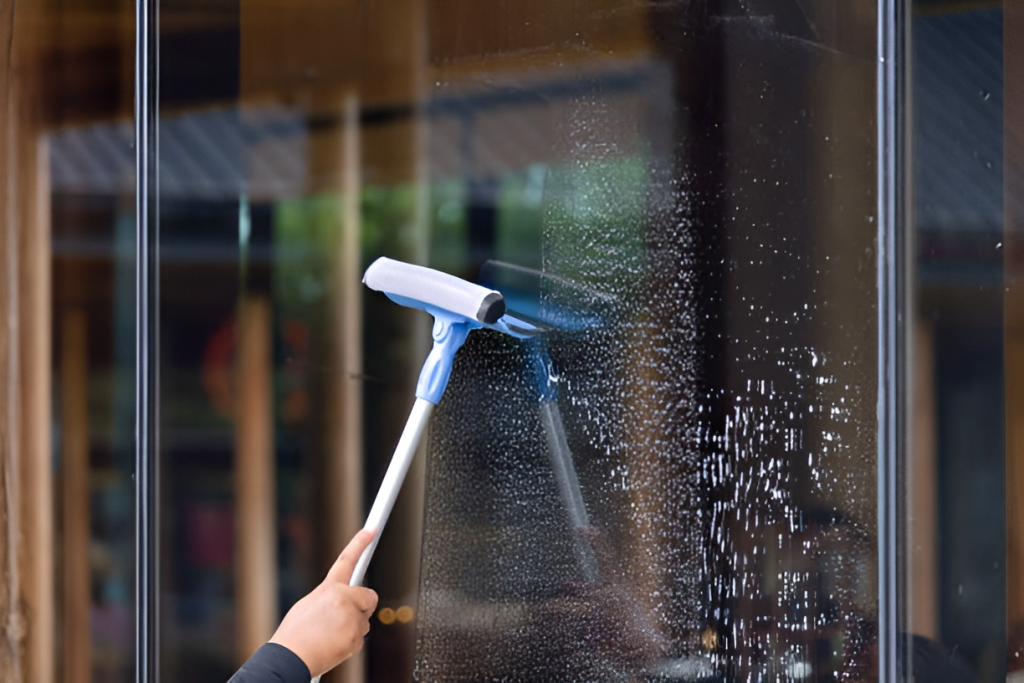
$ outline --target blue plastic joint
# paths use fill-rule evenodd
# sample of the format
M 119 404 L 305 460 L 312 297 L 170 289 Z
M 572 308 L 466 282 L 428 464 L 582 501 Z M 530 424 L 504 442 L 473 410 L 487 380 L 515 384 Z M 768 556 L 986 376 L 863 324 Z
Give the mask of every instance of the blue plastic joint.
M 558 379 L 553 366 L 553 362 L 548 353 L 545 344 L 539 340 L 534 339 L 529 342 L 529 347 L 531 351 L 531 361 L 535 385 L 538 395 L 538 399 L 542 402 L 551 402 L 557 400 L 558 392 Z
M 484 328 L 495 330 L 519 339 L 529 339 L 539 331 L 534 325 L 509 315 L 504 316 L 494 323 L 487 324 L 467 318 L 451 311 L 433 306 L 418 300 L 385 292 L 390 299 L 403 306 L 423 310 L 435 318 L 432 333 L 434 345 L 425 362 L 420 374 L 416 390 L 416 397 L 426 400 L 436 405 L 440 402 L 449 381 L 455 356 L 472 330 Z
M 449 381 L 456 353 L 466 340 L 470 331 L 480 326 L 479 324 L 468 320 L 460 316 L 453 316 L 440 311 L 427 309 L 435 318 L 432 333 L 434 344 L 424 363 L 417 385 L 415 395 L 436 405 L 440 402 Z

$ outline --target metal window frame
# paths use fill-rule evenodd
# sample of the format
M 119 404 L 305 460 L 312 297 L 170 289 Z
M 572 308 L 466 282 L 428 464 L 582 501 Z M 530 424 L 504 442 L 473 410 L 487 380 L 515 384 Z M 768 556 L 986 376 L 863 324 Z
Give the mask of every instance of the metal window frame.
M 159 0 L 137 0 L 135 23 L 135 102 L 136 194 L 135 209 L 136 231 L 136 253 L 135 464 L 135 517 L 136 539 L 135 579 L 135 680 L 139 683 L 159 681 L 159 522 L 159 450 L 158 446 L 159 392 L 159 178 L 158 174 L 159 158 Z
M 902 681 L 911 673 L 902 659 L 909 650 L 902 645 L 904 564 L 899 542 L 903 535 L 902 527 L 904 498 L 901 491 L 906 439 L 907 366 L 906 355 L 908 333 L 910 249 L 906 199 L 908 194 L 907 134 L 908 80 L 909 0 L 877 0 L 877 160 L 877 315 L 878 337 L 877 435 L 878 631 L 878 681 Z
M 908 235 L 906 216 L 906 144 L 908 0 L 877 0 L 877 192 L 878 448 L 878 681 L 898 681 L 905 672 L 899 663 L 900 587 L 902 560 L 898 547 L 901 498 L 899 491 L 905 428 L 905 367 L 908 255 Z M 136 556 L 135 579 L 135 680 L 139 683 L 154 683 L 159 680 L 159 341 L 159 0 L 136 0 L 135 35 L 136 246 L 135 476 Z

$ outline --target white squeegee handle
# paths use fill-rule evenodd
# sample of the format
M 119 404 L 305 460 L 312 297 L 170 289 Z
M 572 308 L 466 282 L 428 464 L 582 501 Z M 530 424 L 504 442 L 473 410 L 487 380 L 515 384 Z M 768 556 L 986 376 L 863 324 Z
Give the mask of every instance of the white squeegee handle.
M 417 397 L 372 507 L 365 522 L 364 529 L 376 532 L 371 544 L 364 550 L 353 571 L 350 585 L 357 586 L 362 584 L 367 568 L 379 541 L 381 532 L 386 524 L 419 444 L 420 440 L 434 408 L 434 403 Z
M 356 564 L 349 582 L 349 586 L 361 586 L 362 582 L 380 537 L 380 533 L 384 528 L 418 447 L 420 440 L 432 413 L 435 404 L 417 397 L 372 507 L 363 528 L 376 532 L 371 544 L 366 548 Z M 311 683 L 319 683 L 320 676 L 312 678 Z

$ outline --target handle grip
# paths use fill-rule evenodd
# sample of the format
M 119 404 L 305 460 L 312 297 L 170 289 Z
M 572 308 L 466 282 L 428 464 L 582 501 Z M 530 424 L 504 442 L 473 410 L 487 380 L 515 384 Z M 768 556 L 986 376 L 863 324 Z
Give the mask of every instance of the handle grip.
M 363 529 L 376 531 L 374 539 L 359 558 L 348 585 L 361 586 L 380 537 L 380 533 L 386 524 L 418 446 L 420 440 L 434 408 L 434 404 L 424 399 L 417 399 L 413 407 Z M 312 678 L 311 683 L 319 683 L 320 676 Z

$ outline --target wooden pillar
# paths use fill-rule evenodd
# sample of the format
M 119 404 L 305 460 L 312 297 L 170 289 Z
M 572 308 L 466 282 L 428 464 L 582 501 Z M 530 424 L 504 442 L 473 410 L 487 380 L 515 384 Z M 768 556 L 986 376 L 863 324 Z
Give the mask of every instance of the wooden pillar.
M 91 645 L 90 624 L 91 582 L 89 557 L 90 517 L 88 405 L 88 350 L 86 313 L 81 308 L 63 312 L 60 330 L 61 433 L 63 548 L 63 577 L 62 666 L 64 683 L 88 683 L 91 679 Z
M 34 683 L 53 683 L 55 674 L 55 603 L 53 481 L 50 431 L 52 420 L 51 397 L 51 319 L 50 194 L 48 148 L 45 137 L 35 131 L 22 137 L 26 150 L 18 169 L 27 179 L 21 213 L 20 321 L 21 347 L 22 490 L 24 511 L 21 529 L 25 546 L 24 571 L 26 609 L 30 620 L 26 643 L 28 680 Z
M 428 17 L 426 0 L 412 0 L 411 39 L 412 49 L 411 62 L 415 115 L 411 153 L 415 194 L 412 230 L 412 263 L 429 265 L 431 236 L 430 157 L 431 120 L 427 106 L 433 86 L 431 79 L 428 37 Z M 404 504 L 396 506 L 395 514 L 401 515 L 401 524 L 406 536 L 402 551 L 413 561 L 405 562 L 405 574 L 402 578 L 402 584 L 414 605 L 418 593 L 424 524 L 427 457 L 430 429 L 429 424 L 403 483 Z M 410 387 L 414 385 L 420 360 L 426 358 L 432 346 L 432 319 L 428 316 L 413 316 L 412 341 L 413 359 Z M 410 638 L 409 651 L 415 653 L 415 642 Z
M 910 463 L 906 473 L 908 546 L 906 583 L 910 633 L 939 640 L 938 592 L 937 477 L 937 446 L 936 442 L 937 414 L 935 395 L 935 358 L 934 325 L 917 316 L 913 337 L 911 395 L 907 404 L 911 407 L 910 426 L 911 432 Z
M 334 338 L 337 366 L 341 369 L 331 393 L 338 399 L 329 402 L 338 413 L 335 420 L 327 420 L 337 426 L 329 439 L 325 500 L 328 519 L 325 525 L 334 553 L 338 553 L 363 524 L 363 410 L 362 277 L 360 200 L 361 196 L 361 150 L 358 96 L 349 93 L 343 103 L 341 159 L 342 206 L 341 231 L 335 265 L 336 288 L 334 312 Z M 331 680 L 341 683 L 362 683 L 366 677 L 365 655 L 361 652 L 343 663 Z
M 49 165 L 47 149 L 36 107 L 39 84 L 6 71 L 0 78 L 6 97 L 2 114 L 4 182 L 2 186 L 3 286 L 0 335 L 5 346 L 0 355 L 5 367 L 0 416 L 5 522 L 5 604 L 0 606 L 11 666 L 8 680 L 53 683 L 54 672 L 53 500 L 50 443 L 50 369 L 51 365 Z
M 19 558 L 18 462 L 19 442 L 18 408 L 18 344 L 16 319 L 19 311 L 18 300 L 17 197 L 16 120 L 10 96 L 14 88 L 11 58 L 14 52 L 6 50 L 0 52 L 0 92 L 4 93 L 0 105 L 0 519 L 3 525 L 0 540 L 0 668 L 13 683 L 24 681 L 24 667 L 22 653 L 23 623 Z M 0 20 L 1 38 L 10 46 L 15 33 L 14 18 L 4 14 Z
M 271 328 L 270 305 L 265 296 L 247 295 L 241 299 L 237 319 L 237 343 L 235 425 L 236 462 L 235 469 L 236 608 L 237 638 L 236 659 L 240 665 L 273 634 L 278 622 L 277 596 L 278 592 L 275 469 L 273 439 Z
M 52 683 L 54 674 L 54 604 L 52 482 L 50 444 L 50 337 L 50 236 L 48 154 L 35 106 L 38 85 L 15 75 L 9 62 L 0 63 L 0 84 L 6 100 L 0 105 L 0 149 L 2 182 L 0 189 L 0 404 L 0 506 L 4 524 L 0 554 L 0 625 L 1 631 L 0 668 L 10 682 Z

